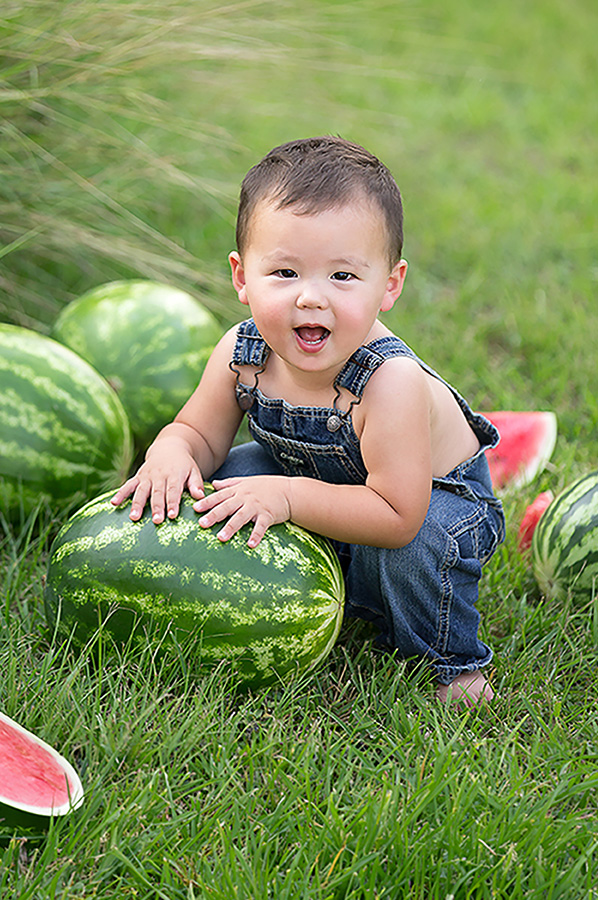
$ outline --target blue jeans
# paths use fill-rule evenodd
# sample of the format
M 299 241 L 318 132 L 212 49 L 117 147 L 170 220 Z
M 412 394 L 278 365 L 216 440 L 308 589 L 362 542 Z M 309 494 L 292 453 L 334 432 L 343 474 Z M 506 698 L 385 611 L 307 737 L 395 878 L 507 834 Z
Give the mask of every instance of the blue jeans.
M 504 518 L 500 504 L 493 496 L 488 466 L 484 452 L 480 452 L 443 478 L 435 480 L 427 515 L 416 537 L 403 548 L 389 549 L 332 542 L 343 565 L 347 590 L 345 614 L 372 622 L 378 631 L 377 644 L 404 658 L 414 658 L 429 662 L 440 684 L 448 684 L 460 674 L 477 670 L 491 662 L 492 650 L 478 638 L 479 616 L 476 605 L 482 568 L 504 536 Z M 263 474 L 284 474 L 276 460 L 254 441 L 234 448 L 214 477 L 223 477 Z

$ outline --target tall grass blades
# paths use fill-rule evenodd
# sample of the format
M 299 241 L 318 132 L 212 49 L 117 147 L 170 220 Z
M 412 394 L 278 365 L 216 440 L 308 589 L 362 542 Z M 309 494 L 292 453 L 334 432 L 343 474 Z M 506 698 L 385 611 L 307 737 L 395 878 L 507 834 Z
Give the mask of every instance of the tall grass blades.
M 189 248 L 171 218 L 172 208 L 183 203 L 199 234 L 208 215 L 216 215 L 222 228 L 232 231 L 235 188 L 223 175 L 212 175 L 215 159 L 236 149 L 235 137 L 214 122 L 209 109 L 202 103 L 203 89 L 214 77 L 214 63 L 254 58 L 261 50 L 258 38 L 249 45 L 243 27 L 246 3 L 226 5 L 141 2 L 57 3 L 34 0 L 9 2 L 0 11 L 1 66 L 0 81 L 0 317 L 20 324 L 46 327 L 66 300 L 85 288 L 121 276 L 139 275 L 179 283 L 210 294 L 205 302 L 217 307 L 223 262 L 198 257 L 195 247 Z M 192 93 L 193 100 L 178 106 L 171 98 Z M 194 163 L 185 165 L 191 147 Z

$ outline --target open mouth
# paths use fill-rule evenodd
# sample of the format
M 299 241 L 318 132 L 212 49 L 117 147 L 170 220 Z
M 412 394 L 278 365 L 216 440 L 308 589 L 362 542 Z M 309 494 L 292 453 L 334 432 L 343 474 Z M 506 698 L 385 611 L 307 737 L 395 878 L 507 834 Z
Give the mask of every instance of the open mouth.
M 325 343 L 331 332 L 322 326 L 309 325 L 301 326 L 294 329 L 299 345 L 304 349 L 313 351 L 321 348 Z

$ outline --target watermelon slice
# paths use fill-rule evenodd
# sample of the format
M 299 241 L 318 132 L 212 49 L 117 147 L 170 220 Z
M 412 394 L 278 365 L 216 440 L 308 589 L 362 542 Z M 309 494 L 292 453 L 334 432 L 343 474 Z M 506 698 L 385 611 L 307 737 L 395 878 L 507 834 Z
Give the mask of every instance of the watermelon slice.
M 542 514 L 554 499 L 554 495 L 552 491 L 548 490 L 540 493 L 531 504 L 528 505 L 521 521 L 518 533 L 518 544 L 519 548 L 522 553 L 528 551 L 531 546 L 534 532 Z
M 79 777 L 71 765 L 52 747 L 5 715 L 0 712 L 0 828 L 24 825 L 45 828 L 51 816 L 63 816 L 80 806 L 83 800 L 83 790 Z
M 509 486 L 521 487 L 530 483 L 545 466 L 552 454 L 556 442 L 557 430 L 557 417 L 552 411 L 496 411 L 483 413 L 497 428 L 501 436 L 500 445 L 486 452 L 494 488 L 499 489 Z

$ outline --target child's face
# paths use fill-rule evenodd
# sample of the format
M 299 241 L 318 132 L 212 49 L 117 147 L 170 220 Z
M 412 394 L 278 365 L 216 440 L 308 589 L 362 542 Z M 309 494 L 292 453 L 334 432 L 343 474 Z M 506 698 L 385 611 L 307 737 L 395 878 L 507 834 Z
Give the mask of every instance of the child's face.
M 294 370 L 320 375 L 322 381 L 333 379 L 357 347 L 366 342 L 379 312 L 389 310 L 401 292 L 408 264 L 402 260 L 389 272 L 386 235 L 382 217 L 365 200 L 311 215 L 298 215 L 292 207 L 277 209 L 269 202 L 260 203 L 252 217 L 248 243 L 242 260 L 236 251 L 230 254 L 233 282 L 241 302 L 248 305 L 259 331 L 272 350 Z

